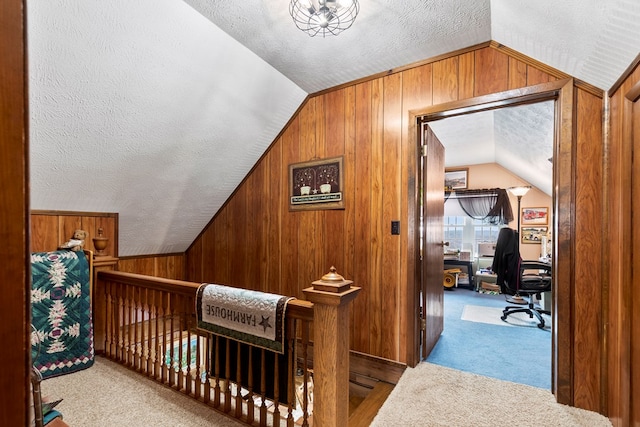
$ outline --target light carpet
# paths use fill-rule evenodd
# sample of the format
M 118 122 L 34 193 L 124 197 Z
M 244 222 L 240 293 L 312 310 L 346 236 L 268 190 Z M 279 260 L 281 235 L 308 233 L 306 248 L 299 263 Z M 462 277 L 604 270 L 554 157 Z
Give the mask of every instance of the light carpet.
M 537 317 L 530 318 L 528 314 L 524 313 L 514 313 L 509 315 L 505 320 L 501 320 L 503 308 L 472 305 L 464 305 L 461 320 L 504 326 L 531 327 L 537 328 L 538 322 Z M 550 329 L 551 325 L 551 316 L 544 314 L 542 316 L 545 321 L 545 325 L 544 329 Z
M 377 427 L 403 426 L 450 427 L 462 426 L 487 427 L 501 426 L 538 427 L 583 427 L 608 427 L 613 425 L 606 417 L 596 413 L 555 403 L 555 398 L 550 391 L 525 385 L 499 380 L 423 362 L 415 368 L 407 368 L 389 397 L 382 407 L 370 426 Z
M 52 400 L 61 398 L 64 400 L 55 408 L 63 414 L 64 421 L 71 427 L 108 427 L 143 426 L 166 427 L 237 427 L 245 425 L 216 412 L 204 404 L 157 383 L 116 363 L 97 356 L 93 367 L 75 373 L 47 379 L 42 382 L 42 394 Z

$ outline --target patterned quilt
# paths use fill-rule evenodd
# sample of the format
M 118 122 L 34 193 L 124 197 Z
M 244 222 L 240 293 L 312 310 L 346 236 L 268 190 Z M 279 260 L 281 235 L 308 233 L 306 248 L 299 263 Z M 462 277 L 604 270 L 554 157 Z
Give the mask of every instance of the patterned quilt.
M 89 279 L 89 265 L 84 252 L 80 251 L 60 250 L 62 251 L 35 253 L 31 254 L 32 278 L 31 304 L 32 308 L 32 332 L 31 339 L 33 364 L 45 378 L 73 372 L 92 366 L 94 358 L 93 336 Z

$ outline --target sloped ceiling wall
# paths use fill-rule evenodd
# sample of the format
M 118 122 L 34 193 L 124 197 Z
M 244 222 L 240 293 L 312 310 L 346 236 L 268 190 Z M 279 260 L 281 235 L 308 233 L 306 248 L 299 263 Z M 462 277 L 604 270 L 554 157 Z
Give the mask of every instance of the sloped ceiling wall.
M 183 2 L 174 0 L 88 1 L 35 0 L 28 3 L 30 92 L 31 206 L 36 209 L 118 212 L 120 216 L 120 255 L 167 253 L 184 251 L 229 196 L 284 126 L 307 95 L 301 88 L 222 31 Z

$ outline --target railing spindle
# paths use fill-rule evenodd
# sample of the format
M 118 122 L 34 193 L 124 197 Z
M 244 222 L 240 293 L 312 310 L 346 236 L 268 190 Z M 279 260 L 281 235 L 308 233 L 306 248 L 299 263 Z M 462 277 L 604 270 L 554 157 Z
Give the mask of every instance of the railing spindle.
M 261 375 L 260 382 L 261 380 L 260 391 L 261 395 L 260 418 L 260 424 L 262 425 L 266 424 L 267 415 L 266 398 L 267 395 L 266 390 L 266 365 L 265 358 L 266 356 L 264 348 L 260 350 L 261 358 L 260 368 Z
M 241 357 L 242 351 L 242 345 L 239 341 L 235 343 L 237 348 L 236 363 L 236 382 L 235 411 L 235 417 L 239 419 L 242 415 L 242 408 L 243 404 L 242 395 L 242 371 L 241 373 L 242 363 Z

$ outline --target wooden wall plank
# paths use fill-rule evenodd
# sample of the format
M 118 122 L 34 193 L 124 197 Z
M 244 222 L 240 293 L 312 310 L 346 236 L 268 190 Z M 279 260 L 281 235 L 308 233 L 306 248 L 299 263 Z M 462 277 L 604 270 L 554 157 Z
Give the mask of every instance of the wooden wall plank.
M 267 245 L 266 247 L 267 255 L 267 271 L 263 288 L 272 290 L 273 292 L 286 295 L 283 284 L 281 280 L 282 274 L 280 255 L 282 252 L 280 244 L 282 236 L 281 229 L 282 216 L 284 215 L 282 205 L 288 202 L 288 194 L 278 190 L 286 186 L 288 181 L 288 174 L 284 174 L 280 173 L 280 165 L 283 163 L 282 158 L 282 143 L 277 148 L 269 151 L 268 157 L 269 167 L 267 171 L 268 180 L 266 179 L 264 184 L 269 186 L 263 194 L 270 194 L 266 199 L 268 203 L 267 211 L 269 218 L 269 226 L 265 228 Z
M 282 294 L 292 296 L 298 296 L 298 287 L 305 288 L 304 284 L 299 284 L 298 275 L 299 268 L 298 259 L 303 252 L 299 244 L 297 231 L 300 227 L 301 212 L 289 212 L 290 196 L 289 165 L 300 161 L 300 147 L 299 143 L 300 135 L 300 118 L 296 116 L 282 137 L 282 164 L 280 168 L 280 173 L 286 178 L 281 181 L 281 193 L 287 195 L 282 200 L 280 209 L 283 213 L 281 220 L 282 225 L 281 260 L 280 260 L 282 272 Z
M 204 262 L 203 262 L 202 239 L 197 239 L 190 247 L 189 252 L 189 256 L 186 257 L 186 278 L 191 281 L 198 282 L 203 282 L 202 270 Z M 224 270 L 220 267 L 216 273 L 218 274 Z M 216 226 L 222 223 L 221 221 L 216 221 Z M 210 252 L 206 254 L 212 256 Z
M 402 122 L 397 119 L 403 116 L 402 107 L 402 74 L 395 74 L 384 78 L 384 129 L 382 151 L 384 157 L 382 173 L 382 207 L 381 240 L 383 249 L 381 263 L 381 318 L 385 326 L 382 330 L 382 357 L 393 360 L 400 359 L 398 338 L 401 312 L 398 308 L 400 289 L 397 284 L 401 281 L 400 276 L 400 271 L 397 267 L 400 263 L 401 241 L 400 235 L 391 235 L 391 221 L 399 221 L 401 228 L 407 224 L 400 219 L 401 210 L 398 201 L 403 190 L 401 178 L 401 150 Z M 452 77 L 449 70 L 446 82 L 457 80 L 457 75 Z M 457 85 L 451 85 L 456 89 L 447 92 L 454 93 L 457 97 Z M 457 61 L 451 66 L 457 69 Z
M 335 266 L 339 274 L 343 274 L 345 270 L 345 244 L 344 237 L 345 229 L 344 210 L 326 210 L 321 212 L 323 219 L 323 227 L 325 231 L 320 248 L 322 253 L 320 264 L 322 274 L 327 273 L 331 266 Z M 326 110 L 332 113 L 325 116 L 326 139 L 325 148 L 325 157 L 329 158 L 345 154 L 345 101 L 346 89 L 328 93 L 324 96 Z
M 243 279 L 246 260 L 245 249 L 248 244 L 247 237 L 251 234 L 245 225 L 254 222 L 249 220 L 246 209 L 247 186 L 243 185 L 238 190 L 228 206 L 228 216 L 227 220 L 231 229 L 233 230 L 233 235 L 229 234 L 226 237 L 229 248 L 229 260 L 230 268 L 228 281 L 222 284 L 238 287 L 243 287 L 247 286 Z
M 382 221 L 383 193 L 384 134 L 384 79 L 377 79 L 372 83 L 371 148 L 371 193 L 370 206 L 371 210 L 369 224 L 371 232 L 371 238 L 370 242 L 371 248 L 371 287 L 369 312 L 371 340 L 370 348 L 373 354 L 379 355 L 383 354 L 382 327 L 383 329 L 382 306 L 384 297 L 382 287 L 382 256 L 383 252 L 382 239 L 383 225 Z
M 549 82 L 549 75 L 543 71 L 531 66 L 527 66 L 527 86 L 531 86 L 535 85 Z
M 497 50 L 488 47 L 475 51 L 475 60 L 476 64 L 475 71 L 475 91 L 474 96 L 479 96 L 508 90 L 508 83 L 509 79 L 508 72 L 508 56 Z
M 31 252 L 44 252 L 53 250 L 60 245 L 58 227 L 58 217 L 50 215 L 31 215 Z
M 303 254 L 301 257 L 294 254 L 294 261 L 297 257 L 298 269 L 298 275 L 295 279 L 296 287 L 294 295 L 301 298 L 303 295 L 301 290 L 310 285 L 312 281 L 320 278 L 318 271 L 317 261 L 321 256 L 320 240 L 318 240 L 319 215 L 318 211 L 300 211 L 293 214 L 299 217 L 299 226 L 297 230 L 298 250 Z M 308 161 L 317 159 L 316 109 L 320 96 L 310 100 L 306 106 L 301 111 L 299 146 L 300 157 L 297 161 Z
M 458 71 L 459 69 L 458 84 L 459 88 L 458 99 L 465 99 L 473 97 L 475 92 L 475 52 L 468 52 L 459 56 Z M 428 106 L 430 104 L 424 104 L 424 106 Z
M 221 284 L 230 283 L 231 278 L 230 245 L 229 207 L 225 207 L 219 215 L 219 220 L 215 222 L 213 229 L 215 244 L 216 269 L 213 275 L 212 282 Z M 201 247 L 202 255 L 209 259 L 208 253 Z M 209 281 L 205 277 L 204 281 Z
M 216 237 L 219 235 L 215 232 L 206 233 L 202 235 L 200 249 L 203 253 L 210 253 L 211 257 L 208 262 L 202 263 L 199 269 L 201 276 L 197 281 L 200 282 L 221 283 L 217 281 L 217 271 L 222 268 L 220 266 L 224 261 L 218 258 L 217 242 Z
M 610 99 L 609 107 L 611 119 L 609 129 L 610 134 L 608 152 L 609 165 L 608 172 L 608 224 L 606 228 L 608 249 L 611 254 L 608 267 L 608 280 L 610 284 L 620 283 L 624 280 L 627 268 L 630 264 L 630 256 L 626 250 L 628 237 L 630 232 L 630 226 L 624 214 L 630 208 L 626 204 L 626 189 L 630 175 L 631 157 L 627 155 L 623 142 L 624 95 L 620 90 Z M 608 414 L 614 426 L 621 427 L 627 425 L 628 417 L 628 407 L 626 398 L 629 388 L 624 374 L 628 365 L 628 348 L 627 327 L 624 302 L 626 297 L 626 292 L 623 286 L 615 286 L 611 285 L 608 290 L 607 301 L 608 308 L 607 353 L 608 400 L 606 404 L 608 409 Z
M 600 410 L 600 374 L 601 368 L 599 360 L 590 360 L 582 355 L 600 352 L 599 340 L 600 330 L 603 319 L 601 311 L 593 308 L 602 306 L 602 289 L 592 285 L 603 281 L 602 266 L 598 263 L 593 263 L 593 254 L 601 254 L 603 249 L 602 244 L 601 227 L 597 222 L 588 220 L 602 215 L 603 197 L 600 185 L 603 179 L 603 161 L 604 155 L 602 145 L 589 142 L 601 140 L 602 130 L 602 121 L 589 119 L 602 115 L 603 100 L 578 89 L 577 100 L 577 121 L 583 124 L 578 129 L 576 145 L 577 157 L 583 160 L 576 165 L 576 214 L 575 245 L 576 266 L 590 266 L 586 268 L 575 268 L 575 312 L 574 321 L 580 333 L 575 336 L 573 368 L 575 373 L 574 390 L 574 403 L 580 407 L 595 411 Z
M 451 57 L 433 63 L 433 104 L 437 104 L 458 100 L 458 65 L 459 61 L 458 57 Z
M 356 86 L 355 115 L 355 142 L 357 149 L 354 165 L 355 175 L 354 201 L 355 239 L 353 243 L 354 249 L 354 276 L 346 278 L 353 280 L 362 290 L 353 303 L 351 312 L 353 317 L 351 324 L 352 331 L 353 349 L 361 352 L 372 353 L 370 343 L 372 334 L 368 314 L 371 304 L 370 300 L 372 291 L 371 258 L 372 248 L 370 244 L 372 237 L 370 225 L 371 217 L 371 175 L 372 155 L 371 148 L 372 110 L 372 82 L 365 82 Z
M 356 186 L 356 159 L 357 155 L 356 134 L 356 90 L 355 86 L 351 86 L 345 89 L 345 122 L 344 165 L 349 166 L 344 168 L 344 198 L 345 212 L 355 212 Z M 354 286 L 361 286 L 356 282 L 357 278 L 355 272 L 356 247 L 355 243 L 357 228 L 357 222 L 354 215 L 344 215 L 344 231 L 343 235 L 344 255 L 344 265 L 340 273 L 344 277 L 350 280 L 354 280 Z M 355 311 L 352 307 L 350 311 L 350 348 L 355 348 L 355 341 L 353 332 L 354 326 Z
M 527 64 L 515 58 L 509 57 L 509 63 L 508 89 L 516 89 L 522 87 L 527 86 Z
M 69 215 L 59 216 L 58 221 L 59 219 L 59 236 L 58 234 L 59 245 L 64 243 L 73 237 L 74 232 L 78 229 L 82 229 L 82 216 L 80 215 L 73 216 Z

